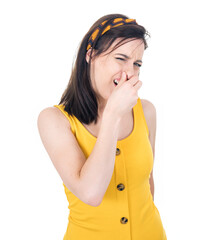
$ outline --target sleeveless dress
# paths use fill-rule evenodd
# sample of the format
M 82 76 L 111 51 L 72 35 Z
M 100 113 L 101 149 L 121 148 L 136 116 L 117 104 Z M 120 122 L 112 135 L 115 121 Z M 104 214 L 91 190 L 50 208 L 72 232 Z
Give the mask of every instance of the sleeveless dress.
M 133 130 L 129 136 L 121 140 L 117 140 L 116 151 L 115 164 L 112 177 L 103 199 L 100 205 L 96 207 L 88 205 L 78 198 L 63 184 L 68 203 L 69 213 L 67 229 L 65 234 L 63 240 L 137 240 L 167 240 L 166 235 L 159 212 L 154 203 L 150 189 L 149 179 L 153 166 L 153 154 L 149 138 L 149 132 L 145 118 L 140 98 L 138 98 L 137 103 L 133 108 L 133 115 L 134 123 Z M 60 109 L 64 115 L 68 118 L 71 126 L 71 130 L 76 138 L 78 143 L 86 158 L 90 155 L 96 142 L 97 138 L 90 133 L 75 116 L 71 117 L 64 109 L 64 105 L 53 105 Z

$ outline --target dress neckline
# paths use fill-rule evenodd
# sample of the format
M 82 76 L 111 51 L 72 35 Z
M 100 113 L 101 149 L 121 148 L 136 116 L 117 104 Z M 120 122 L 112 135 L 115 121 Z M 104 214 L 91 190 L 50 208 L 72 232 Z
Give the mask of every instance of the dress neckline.
M 126 137 L 122 139 L 116 141 L 119 142 L 120 142 L 120 143 L 125 141 L 130 140 L 131 137 L 133 136 L 136 129 L 136 115 L 135 108 L 136 104 L 132 109 L 133 121 L 133 129 L 131 133 Z M 93 139 L 96 141 L 97 139 L 98 138 L 94 136 L 83 124 L 79 121 L 77 117 L 74 116 L 79 123 L 87 134 Z

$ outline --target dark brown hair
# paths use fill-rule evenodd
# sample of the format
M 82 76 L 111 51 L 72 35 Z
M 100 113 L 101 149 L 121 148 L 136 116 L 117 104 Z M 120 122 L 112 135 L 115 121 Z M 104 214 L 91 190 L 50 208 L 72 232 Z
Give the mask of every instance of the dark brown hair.
M 75 63 L 73 67 L 69 82 L 63 94 L 59 103 L 65 105 L 64 109 L 68 114 L 73 115 L 82 123 L 88 124 L 94 121 L 95 125 L 97 123 L 98 113 L 98 106 L 97 97 L 91 83 L 90 74 L 90 66 L 93 48 L 95 51 L 95 55 L 92 57 L 96 57 L 107 50 L 117 38 L 122 39 L 117 43 L 112 51 L 116 48 L 123 42 L 127 39 L 131 40 L 138 39 L 142 39 L 144 43 L 146 49 L 148 46 L 146 40 L 146 36 L 150 36 L 146 29 L 142 26 L 137 24 L 123 25 L 116 27 L 112 28 L 101 36 L 101 34 L 106 27 L 116 18 L 122 18 L 127 19 L 128 17 L 124 15 L 120 14 L 110 14 L 102 17 L 95 22 L 91 27 L 82 40 L 79 47 Z M 104 24 L 98 35 L 95 39 L 92 46 L 90 59 L 88 64 L 86 60 L 86 56 L 88 41 L 91 35 L 100 24 L 107 19 L 106 25 Z

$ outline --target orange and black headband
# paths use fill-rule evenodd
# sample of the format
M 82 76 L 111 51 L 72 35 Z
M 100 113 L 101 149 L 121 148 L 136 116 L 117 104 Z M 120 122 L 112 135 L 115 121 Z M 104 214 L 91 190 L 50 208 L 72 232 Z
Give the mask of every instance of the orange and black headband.
M 105 28 L 101 35 L 101 37 L 104 33 L 112 28 L 122 25 L 131 24 L 137 24 L 135 19 L 127 19 L 121 18 L 118 18 L 114 19 L 112 23 Z M 88 51 L 90 47 L 91 48 L 94 41 L 98 35 L 98 34 L 100 30 L 103 26 L 108 20 L 104 20 L 106 21 L 102 22 L 92 34 L 89 39 L 87 49 Z

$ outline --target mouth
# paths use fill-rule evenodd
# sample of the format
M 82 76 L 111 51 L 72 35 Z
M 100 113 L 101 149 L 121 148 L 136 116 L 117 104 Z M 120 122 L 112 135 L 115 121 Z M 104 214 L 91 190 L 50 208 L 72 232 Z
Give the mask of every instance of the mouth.
M 113 82 L 115 86 L 115 88 L 118 84 L 119 83 L 117 79 L 114 79 Z

